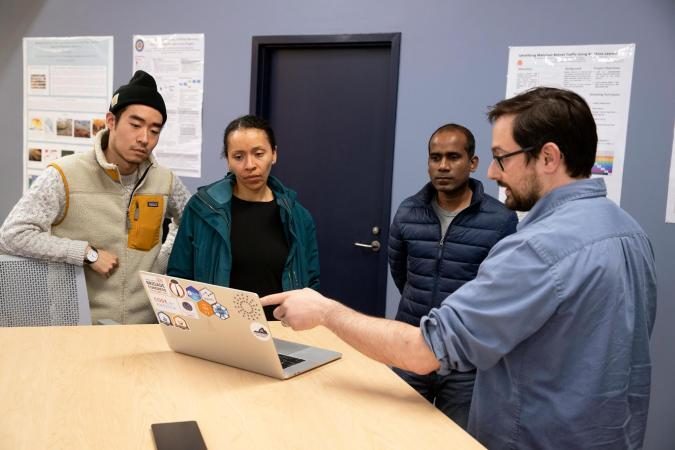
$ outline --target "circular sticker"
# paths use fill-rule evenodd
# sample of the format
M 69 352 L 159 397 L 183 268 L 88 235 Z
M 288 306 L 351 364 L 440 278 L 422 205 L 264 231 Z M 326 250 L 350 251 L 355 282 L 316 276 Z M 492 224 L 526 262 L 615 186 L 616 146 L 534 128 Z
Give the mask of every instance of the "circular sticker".
M 141 39 L 137 39 L 135 43 L 135 46 L 136 50 L 140 52 L 143 51 L 144 47 L 144 41 Z
M 260 318 L 259 310 L 256 298 L 254 298 L 242 293 L 237 293 L 234 297 L 234 304 L 237 312 L 247 319 L 252 321 Z
M 266 341 L 270 339 L 271 335 L 268 329 L 263 325 L 257 322 L 251 322 L 250 327 L 252 334 L 257 338 L 262 341 Z

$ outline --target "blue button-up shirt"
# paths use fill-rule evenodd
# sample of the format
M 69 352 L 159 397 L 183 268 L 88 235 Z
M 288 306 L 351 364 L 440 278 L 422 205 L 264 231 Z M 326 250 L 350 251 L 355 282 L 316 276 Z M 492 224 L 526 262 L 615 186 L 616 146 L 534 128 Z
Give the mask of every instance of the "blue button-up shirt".
M 504 239 L 494 247 L 480 269 L 475 280 L 464 285 L 421 321 L 422 334 L 441 364 L 440 373 L 478 368 L 469 422 L 469 432 L 490 449 L 509 448 L 605 448 L 610 449 L 639 448 L 643 441 L 649 401 L 651 366 L 649 343 L 656 310 L 656 284 L 653 252 L 649 240 L 637 222 L 607 198 L 603 179 L 586 179 L 555 189 L 539 201 L 518 227 L 518 232 Z

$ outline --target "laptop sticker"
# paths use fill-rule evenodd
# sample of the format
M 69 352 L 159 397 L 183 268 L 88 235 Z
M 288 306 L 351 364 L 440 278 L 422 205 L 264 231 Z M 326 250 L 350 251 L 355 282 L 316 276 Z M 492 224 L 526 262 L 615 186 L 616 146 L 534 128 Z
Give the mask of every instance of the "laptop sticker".
M 218 303 L 215 303 L 212 307 L 213 312 L 219 319 L 224 320 L 228 319 L 230 317 L 228 309 L 222 305 Z
M 172 323 L 170 317 L 164 312 L 161 311 L 157 313 L 157 317 L 159 322 L 167 326 L 172 326 Z
M 179 312 L 185 315 L 196 319 L 200 318 L 198 313 L 196 304 L 190 301 L 184 299 L 179 301 L 181 311 Z
M 200 312 L 207 317 L 213 316 L 214 312 L 212 307 L 210 304 L 203 300 L 200 301 L 196 303 L 197 307 Z
M 165 284 L 163 279 L 159 277 L 146 276 L 142 279 L 150 292 L 165 295 L 169 295 Z
M 196 302 L 201 300 L 202 298 L 199 291 L 194 287 L 192 286 L 188 286 L 186 290 L 188 297 Z
M 189 330 L 189 327 L 186 321 L 182 317 L 178 316 L 174 316 L 174 323 L 176 327 L 185 330 Z
M 181 298 L 185 296 L 185 291 L 181 285 L 179 284 L 177 280 L 173 279 L 171 279 L 169 285 L 169 289 L 171 292 L 175 297 Z
M 209 290 L 205 288 L 204 288 L 199 291 L 201 295 L 202 300 L 206 301 L 209 305 L 214 305 L 217 301 L 214 293 Z
M 168 296 L 169 295 L 152 294 L 149 298 L 157 310 L 166 311 L 173 313 L 180 313 L 180 308 L 175 298 Z
M 260 319 L 260 315 L 256 299 L 247 295 L 243 293 L 236 293 L 234 297 L 234 304 L 237 312 L 247 319 L 252 321 Z
M 269 331 L 265 326 L 260 323 L 256 322 L 251 322 L 250 327 L 252 334 L 257 338 L 262 341 L 266 341 L 270 339 L 271 335 Z

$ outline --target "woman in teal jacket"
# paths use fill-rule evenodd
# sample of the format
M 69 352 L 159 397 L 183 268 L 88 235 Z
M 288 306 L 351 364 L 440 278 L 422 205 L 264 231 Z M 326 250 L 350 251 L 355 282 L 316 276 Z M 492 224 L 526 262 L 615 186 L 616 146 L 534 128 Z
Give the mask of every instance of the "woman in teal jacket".
M 273 131 L 267 122 L 255 116 L 243 116 L 231 122 L 225 130 L 223 155 L 227 160 L 230 172 L 223 179 L 198 189 L 185 208 L 169 261 L 167 271 L 168 275 L 255 292 L 262 296 L 277 292 L 306 287 L 319 289 L 319 259 L 315 225 L 309 212 L 297 201 L 295 192 L 287 188 L 269 173 L 277 158 L 277 149 Z M 268 319 L 273 319 L 271 308 L 265 311 Z

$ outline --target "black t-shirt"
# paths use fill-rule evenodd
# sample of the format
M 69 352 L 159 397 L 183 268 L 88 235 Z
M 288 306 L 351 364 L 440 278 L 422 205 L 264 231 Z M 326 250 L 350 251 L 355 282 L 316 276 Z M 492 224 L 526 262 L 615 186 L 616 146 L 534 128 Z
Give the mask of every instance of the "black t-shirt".
M 230 287 L 257 293 L 260 297 L 282 291 L 282 275 L 289 250 L 289 246 L 284 233 L 278 204 L 274 200 L 269 202 L 250 202 L 232 196 L 232 221 L 230 239 L 232 251 L 232 266 L 230 280 Z M 273 320 L 272 311 L 275 307 L 265 307 L 265 312 L 268 320 Z

